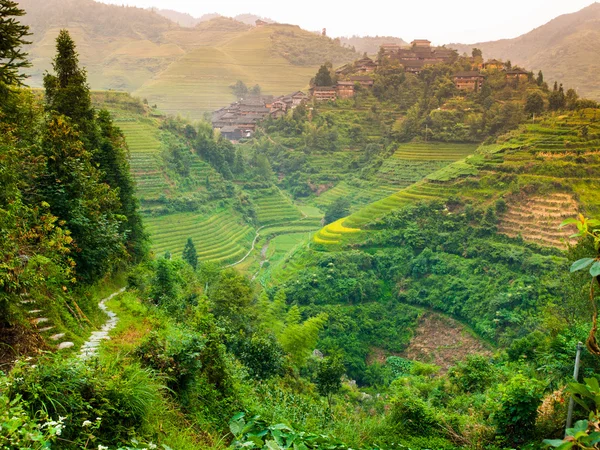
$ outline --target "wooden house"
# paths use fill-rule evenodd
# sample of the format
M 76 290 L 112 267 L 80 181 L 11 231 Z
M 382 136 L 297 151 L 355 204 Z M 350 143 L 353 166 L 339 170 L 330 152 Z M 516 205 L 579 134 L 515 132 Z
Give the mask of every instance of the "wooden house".
M 465 72 L 459 72 L 454 75 L 454 83 L 457 89 L 464 91 L 470 91 L 477 92 L 483 84 L 485 77 L 476 71 L 467 71 Z
M 337 92 L 337 96 L 342 99 L 351 98 L 354 96 L 354 82 L 350 81 L 338 81 L 336 88 Z
M 381 47 L 381 51 L 382 49 L 384 56 L 388 56 L 397 52 L 401 49 L 400 45 L 396 44 L 382 44 Z
M 530 73 L 522 69 L 518 68 L 514 68 L 506 71 L 506 76 L 507 80 L 519 82 L 520 81 L 526 81 L 529 79 Z
M 414 48 L 430 48 L 431 46 L 431 41 L 430 41 L 426 39 L 416 39 L 411 42 L 411 46 Z
M 483 68 L 488 71 L 493 70 L 502 70 L 504 67 L 504 63 L 501 61 L 496 59 L 492 59 L 487 61 L 483 64 Z
M 308 100 L 308 95 L 301 91 L 297 91 L 290 96 L 292 100 L 292 107 L 296 107 L 305 102 Z
M 369 88 L 373 87 L 374 81 L 374 79 L 368 76 L 350 76 L 350 81 L 354 83 L 358 83 L 361 87 L 366 89 Z
M 315 86 L 310 88 L 310 93 L 313 98 L 317 101 L 335 101 L 337 97 L 337 91 L 335 86 Z
M 256 27 L 262 27 L 269 24 L 267 23 L 269 22 L 264 21 L 260 19 L 259 19 L 255 21 Z

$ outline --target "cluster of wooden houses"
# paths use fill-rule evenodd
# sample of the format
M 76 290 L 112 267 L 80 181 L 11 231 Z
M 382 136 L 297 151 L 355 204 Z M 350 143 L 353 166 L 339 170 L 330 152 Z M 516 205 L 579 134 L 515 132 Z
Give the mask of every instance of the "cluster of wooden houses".
M 457 89 L 464 92 L 478 92 L 485 81 L 485 74 L 478 70 L 473 70 L 469 71 L 465 71 L 454 74 L 454 83 Z M 507 81 L 511 81 L 514 83 L 518 83 L 522 81 L 526 81 L 531 77 L 531 73 L 519 68 L 504 69 L 504 63 L 496 60 L 491 60 L 486 63 L 480 64 L 481 68 L 487 71 L 494 70 L 503 70 Z
M 309 97 L 305 93 L 298 91 L 289 95 L 277 97 L 270 95 L 263 95 L 249 96 L 218 110 L 213 112 L 212 117 L 212 122 L 213 128 L 220 130 L 222 136 L 232 141 L 237 141 L 242 138 L 251 137 L 254 133 L 259 122 L 269 117 L 278 118 L 286 114 L 286 112 L 307 101 Z
M 309 93 L 312 98 L 317 101 L 333 101 L 337 99 L 345 99 L 354 97 L 357 87 L 368 89 L 372 87 L 374 83 L 374 78 L 367 76 L 351 76 L 346 79 L 339 81 L 333 86 L 314 86 L 309 89 Z

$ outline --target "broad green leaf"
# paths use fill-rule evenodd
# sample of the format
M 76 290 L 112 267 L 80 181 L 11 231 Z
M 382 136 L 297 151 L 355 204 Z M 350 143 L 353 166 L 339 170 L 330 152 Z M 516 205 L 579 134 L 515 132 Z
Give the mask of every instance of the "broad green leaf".
M 595 277 L 600 276 L 600 261 L 596 261 L 591 267 L 590 269 L 590 273 L 592 277 Z
M 576 224 L 580 222 L 576 219 L 574 218 L 570 218 L 565 220 L 559 225 L 559 228 L 562 228 L 570 224 Z
M 576 422 L 573 428 L 576 434 L 577 433 L 582 431 L 586 431 L 588 427 L 588 421 L 586 420 L 581 420 Z
M 593 392 L 599 392 L 600 390 L 600 385 L 597 379 L 595 378 L 585 378 L 584 380 L 587 386 L 589 386 L 590 390 Z
M 590 219 L 586 222 L 588 223 L 588 227 L 592 227 L 594 228 L 600 226 L 600 220 L 596 219 Z
M 266 442 L 266 447 L 270 450 L 281 450 L 281 448 L 275 441 L 271 440 Z
M 232 417 L 230 421 L 236 421 L 245 416 L 245 413 L 243 412 L 239 412 Z
M 594 445 L 600 442 L 600 432 L 594 432 L 589 435 L 589 442 L 587 442 L 591 445 Z
M 586 268 L 594 262 L 594 258 L 583 258 L 573 263 L 570 269 L 571 272 L 575 272 Z
M 564 443 L 564 441 L 559 439 L 545 439 L 543 442 L 543 444 L 553 447 L 558 447 Z

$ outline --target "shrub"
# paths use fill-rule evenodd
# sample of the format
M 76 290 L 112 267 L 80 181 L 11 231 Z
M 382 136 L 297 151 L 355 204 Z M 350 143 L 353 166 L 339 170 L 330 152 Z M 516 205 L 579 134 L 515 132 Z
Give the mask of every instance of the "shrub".
M 156 332 L 152 332 L 138 347 L 135 352 L 145 366 L 149 367 L 167 376 L 169 388 L 178 391 L 185 389 L 202 366 L 200 362 L 200 355 L 205 346 L 205 339 L 198 334 L 190 331 L 174 330 L 166 338 L 161 336 Z
M 276 375 L 281 374 L 283 370 L 285 358 L 284 352 L 281 346 L 273 336 L 269 335 L 265 336 L 256 334 L 249 338 L 245 336 L 239 340 L 235 350 L 236 354 L 242 363 L 248 368 L 251 375 L 259 379 L 264 380 Z
M 494 421 L 498 434 L 502 435 L 508 442 L 515 443 L 521 443 L 532 437 L 538 412 L 538 408 L 541 402 L 542 396 L 542 386 L 540 381 L 530 379 L 520 374 L 513 378 L 507 383 L 500 386 L 501 397 L 500 404 L 500 408 L 494 415 Z
M 150 372 L 135 364 L 126 364 L 116 359 L 107 364 L 91 366 L 77 361 L 56 358 L 41 362 L 36 366 L 19 366 L 12 371 L 12 383 L 9 387 L 7 397 L 13 402 L 20 397 L 30 417 L 42 417 L 52 418 L 50 427 L 60 425 L 61 449 L 81 448 L 90 437 L 90 430 L 83 425 L 87 421 L 93 423 L 94 435 L 98 436 L 96 444 L 113 445 L 126 441 L 141 429 L 150 411 L 158 405 L 161 386 L 154 381 Z
M 493 379 L 495 371 L 493 366 L 487 357 L 480 355 L 469 355 L 464 362 L 460 362 L 450 369 L 448 373 L 449 379 L 463 392 L 481 392 L 487 388 Z

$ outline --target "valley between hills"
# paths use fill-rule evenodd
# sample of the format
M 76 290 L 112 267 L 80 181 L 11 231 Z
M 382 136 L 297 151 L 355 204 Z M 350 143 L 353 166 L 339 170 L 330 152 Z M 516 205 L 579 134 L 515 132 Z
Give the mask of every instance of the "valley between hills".
M 0 0 L 0 35 L 13 37 L 0 51 L 0 215 L 0 448 L 13 449 L 362 449 L 429 449 L 596 448 L 600 413 L 596 322 L 600 260 L 600 109 L 593 89 L 574 89 L 574 75 L 528 65 L 491 45 L 436 47 L 426 40 L 333 39 L 290 25 L 216 17 L 190 23 L 190 17 L 76 0 Z M 580 349 L 581 383 L 572 383 L 574 353 Z M 566 422 L 570 397 L 576 400 L 571 423 Z M 583 11 L 592 23 L 597 4 Z M 548 24 L 573 23 L 573 15 Z

